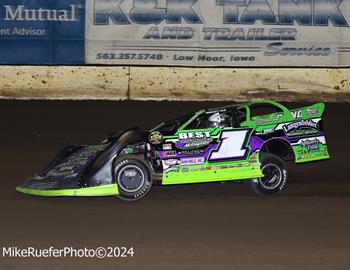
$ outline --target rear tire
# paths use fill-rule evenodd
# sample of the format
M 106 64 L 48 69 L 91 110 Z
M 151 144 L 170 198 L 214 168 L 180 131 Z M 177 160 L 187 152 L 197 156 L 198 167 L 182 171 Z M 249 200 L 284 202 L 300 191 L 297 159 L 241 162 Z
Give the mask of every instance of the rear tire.
M 145 197 L 151 189 L 152 185 L 152 181 L 151 176 L 150 169 L 146 162 L 140 157 L 136 155 L 122 155 L 117 158 L 114 163 L 113 177 L 113 181 L 118 184 L 118 188 L 119 194 L 116 196 L 120 199 L 126 201 L 136 201 L 141 199 Z
M 248 190 L 259 196 L 275 196 L 282 192 L 285 188 L 287 183 L 288 175 L 287 171 L 286 166 L 282 159 L 275 155 L 267 153 L 263 153 L 260 159 L 261 165 L 261 169 L 264 175 L 263 177 L 245 180 L 243 181 Z

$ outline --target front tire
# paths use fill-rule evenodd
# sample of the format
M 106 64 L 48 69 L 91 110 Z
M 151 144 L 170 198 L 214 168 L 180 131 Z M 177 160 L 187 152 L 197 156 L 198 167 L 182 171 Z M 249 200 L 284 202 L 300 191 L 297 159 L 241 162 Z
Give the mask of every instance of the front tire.
M 151 189 L 152 185 L 152 181 L 151 176 L 150 169 L 146 162 L 141 157 L 134 155 L 122 155 L 115 160 L 114 165 L 113 178 L 114 182 L 118 185 L 119 194 L 117 196 L 119 199 L 127 201 L 136 201 L 141 199 L 145 197 Z
M 244 181 L 245 185 L 250 191 L 259 196 L 275 196 L 282 192 L 285 188 L 287 183 L 288 175 L 287 171 L 286 166 L 282 159 L 275 155 L 267 153 L 263 153 L 263 154 L 260 160 L 261 164 L 261 169 L 264 175 L 263 177 L 245 180 Z

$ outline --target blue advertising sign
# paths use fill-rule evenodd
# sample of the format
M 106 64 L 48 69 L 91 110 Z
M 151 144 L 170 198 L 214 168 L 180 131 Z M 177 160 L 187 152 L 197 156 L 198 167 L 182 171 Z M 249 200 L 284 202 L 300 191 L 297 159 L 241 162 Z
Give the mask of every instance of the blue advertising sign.
M 0 64 L 85 64 L 85 55 L 84 51 L 85 43 L 85 0 L 1 0 L 0 5 Z

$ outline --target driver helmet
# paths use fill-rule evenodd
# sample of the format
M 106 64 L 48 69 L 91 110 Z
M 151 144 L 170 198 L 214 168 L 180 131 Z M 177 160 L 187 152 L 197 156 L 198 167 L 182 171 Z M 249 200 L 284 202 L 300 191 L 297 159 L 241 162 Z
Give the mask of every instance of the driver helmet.
M 207 122 L 207 126 L 210 128 L 226 127 L 225 126 L 225 118 L 223 114 L 218 113 L 214 113 L 208 118 Z

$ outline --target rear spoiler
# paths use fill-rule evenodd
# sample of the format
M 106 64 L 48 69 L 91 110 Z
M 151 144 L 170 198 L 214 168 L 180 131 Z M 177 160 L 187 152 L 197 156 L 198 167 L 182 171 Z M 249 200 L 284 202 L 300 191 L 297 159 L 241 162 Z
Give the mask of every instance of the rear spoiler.
M 325 104 L 323 103 L 316 103 L 310 106 L 299 108 L 291 110 L 290 111 L 294 118 L 300 118 L 302 117 L 304 119 L 317 118 L 321 118 L 323 115 L 325 108 Z

